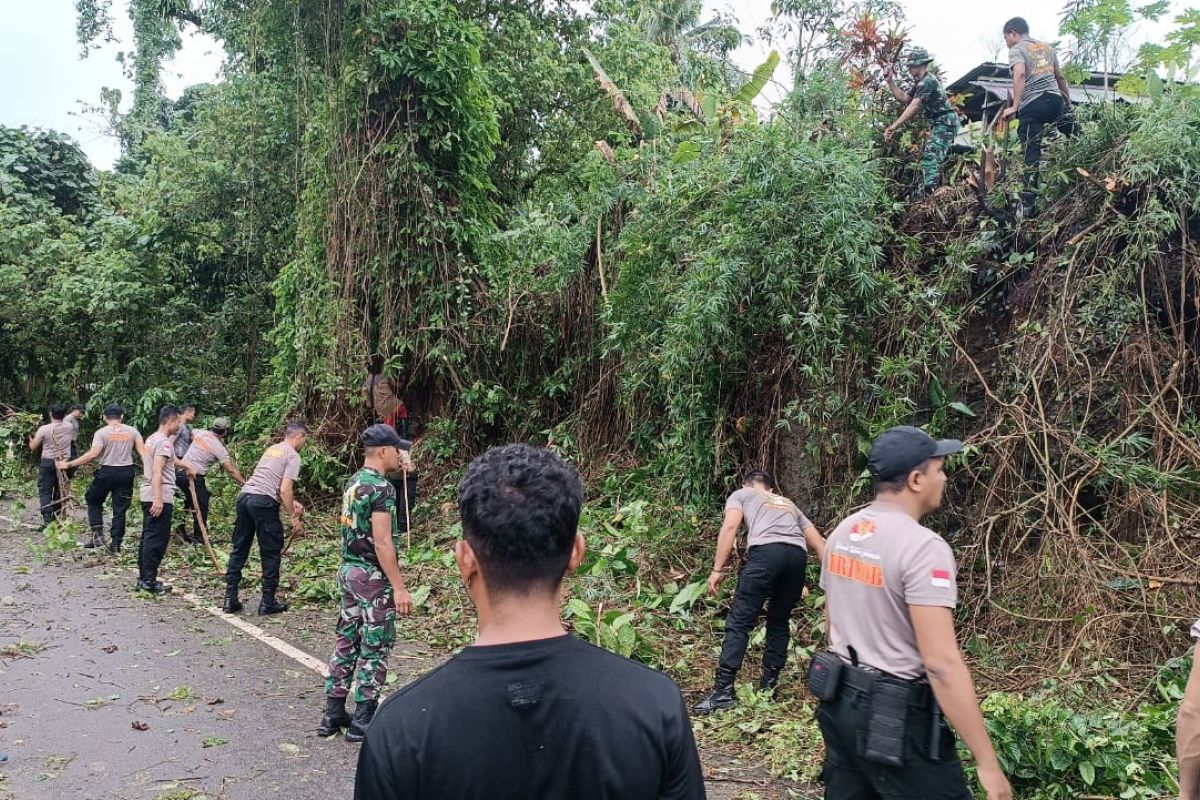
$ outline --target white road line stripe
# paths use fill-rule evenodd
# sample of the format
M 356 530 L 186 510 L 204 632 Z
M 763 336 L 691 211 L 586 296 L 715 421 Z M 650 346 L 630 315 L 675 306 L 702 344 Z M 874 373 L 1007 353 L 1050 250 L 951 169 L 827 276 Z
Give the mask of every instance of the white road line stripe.
M 192 593 L 172 592 L 196 608 L 204 611 L 224 621 L 300 664 L 312 670 L 323 677 L 328 677 L 328 668 L 326 663 L 297 648 L 285 641 L 266 632 L 262 629 L 233 614 L 226 614 L 219 607 L 207 605 Z

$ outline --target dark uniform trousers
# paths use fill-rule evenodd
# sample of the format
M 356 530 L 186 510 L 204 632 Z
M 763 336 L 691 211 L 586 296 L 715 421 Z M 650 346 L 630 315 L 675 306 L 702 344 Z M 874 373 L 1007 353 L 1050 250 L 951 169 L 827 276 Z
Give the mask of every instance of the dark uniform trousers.
M 85 494 L 89 525 L 96 538 L 103 534 L 103 504 L 111 494 L 112 500 L 112 521 L 110 530 L 113 544 L 119 547 L 125 535 L 126 517 L 131 501 L 135 471 L 133 465 L 119 466 L 102 465 L 97 471 Z
M 396 493 L 396 515 L 400 533 L 407 533 L 408 525 L 416 498 L 417 486 L 417 474 L 399 471 L 386 476 Z M 405 510 L 407 502 L 407 515 Z
M 44 523 L 48 524 L 54 520 L 63 516 L 64 507 L 63 502 L 62 489 L 55 460 L 42 458 L 39 463 L 38 480 L 39 499 L 41 515 Z
M 1023 200 L 1027 205 L 1031 204 L 1039 182 L 1039 164 L 1041 160 L 1043 140 L 1048 129 L 1067 135 L 1075 134 L 1079 128 L 1068 113 L 1065 101 L 1058 92 L 1046 92 L 1033 100 L 1018 112 L 1018 137 L 1022 145 L 1025 166 Z
M 188 477 L 186 472 L 179 472 L 177 476 L 177 482 L 183 492 L 183 505 L 188 515 L 177 522 L 186 531 L 188 517 L 192 519 L 194 531 L 192 541 L 202 541 L 201 520 L 207 525 L 210 506 L 211 495 L 205 484 L 205 476 L 197 475 L 194 480 L 197 508 L 193 502 L 191 488 Z
M 803 593 L 807 553 L 803 544 L 771 543 L 749 547 L 746 564 L 739 575 L 738 584 L 725 624 L 725 632 L 719 662 L 720 668 L 736 673 L 740 669 L 751 633 L 766 605 L 766 640 L 763 662 L 764 670 L 779 670 L 785 665 L 788 653 L 790 616 Z
M 903 749 L 903 766 L 897 767 L 866 761 L 862 756 L 871 715 L 871 693 L 843 684 L 837 698 L 819 703 L 817 717 L 826 748 L 826 756 L 823 774 L 826 800 L 973 800 L 956 749 L 954 735 L 946 724 L 939 719 L 939 758 L 935 761 L 929 754 L 930 727 L 934 722 L 930 709 L 931 691 L 924 691 L 925 704 L 911 702 L 905 727 Z
M 160 513 L 157 517 L 150 515 L 151 503 L 142 501 L 141 504 L 143 512 L 143 524 L 141 538 L 139 542 L 138 555 L 139 581 L 152 584 L 157 580 L 158 570 L 165 555 L 170 537 L 173 507 L 172 503 L 164 503 Z
M 280 503 L 265 495 L 253 494 L 240 494 L 236 504 L 236 517 L 232 540 L 232 551 L 229 559 L 225 578 L 227 590 L 236 590 L 240 584 L 241 574 L 248 558 L 251 546 L 257 532 L 262 569 L 262 592 L 264 596 L 273 596 L 277 590 L 280 576 L 281 556 L 284 542 L 283 527 L 280 515 Z

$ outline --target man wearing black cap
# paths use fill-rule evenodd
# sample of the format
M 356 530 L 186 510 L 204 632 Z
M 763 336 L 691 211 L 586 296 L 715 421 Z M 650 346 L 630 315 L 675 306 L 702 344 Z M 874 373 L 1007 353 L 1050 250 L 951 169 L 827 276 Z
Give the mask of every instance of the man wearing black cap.
M 92 538 L 84 547 L 94 548 L 103 545 L 103 503 L 112 495 L 112 515 L 110 552 L 119 552 L 124 537 L 127 511 L 131 502 L 134 477 L 133 452 L 143 453 L 145 447 L 141 434 L 134 428 L 123 423 L 124 412 L 121 406 L 113 404 L 104 409 L 106 425 L 95 432 L 90 449 L 79 457 L 58 463 L 58 469 L 67 470 L 100 458 L 100 466 L 85 494 L 87 512 Z
M 971 798 L 946 718 L 963 739 L 976 760 L 979 779 L 989 800 L 1011 800 L 1012 794 L 985 729 L 971 677 L 956 642 L 952 612 L 956 605 L 955 560 L 949 545 L 936 533 L 919 522 L 941 505 L 946 480 L 944 458 L 961 451 L 963 443 L 953 440 L 936 441 L 917 428 L 900 426 L 883 433 L 872 445 L 868 466 L 875 483 L 876 501 L 840 523 L 827 540 L 820 584 L 825 591 L 831 653 L 816 654 L 810 672 L 810 687 L 821 702 L 817 716 L 827 751 L 823 775 L 827 800 L 874 798 Z
M 724 639 L 712 693 L 693 708 L 699 715 L 735 706 L 733 687 L 747 648 L 750 635 L 765 607 L 767 628 L 760 683 L 760 690 L 774 691 L 788 654 L 790 617 L 803 592 L 807 555 L 806 545 L 811 546 L 820 559 L 825 544 L 819 532 L 791 500 L 777 493 L 772 476 L 764 470 L 747 473 L 742 487 L 726 500 L 724 521 L 719 535 L 713 570 L 708 580 L 709 593 L 715 595 L 724 576 L 726 564 L 734 549 L 737 532 L 744 520 L 747 531 L 747 560 L 739 576 L 737 587 L 725 624 Z
M 396 488 L 385 476 L 402 467 L 405 443 L 390 424 L 374 424 L 363 432 L 364 461 L 362 469 L 350 480 L 343 495 L 341 516 L 342 564 L 337 575 L 341 599 L 335 643 L 326 684 L 326 710 L 316 733 L 322 737 L 333 736 L 340 728 L 347 728 L 347 741 L 362 741 L 376 709 L 387 674 L 387 659 L 395 640 L 395 615 L 412 613 L 412 600 L 400 573 L 397 553 L 399 532 Z M 356 710 L 352 720 L 345 710 L 345 703 L 357 670 Z

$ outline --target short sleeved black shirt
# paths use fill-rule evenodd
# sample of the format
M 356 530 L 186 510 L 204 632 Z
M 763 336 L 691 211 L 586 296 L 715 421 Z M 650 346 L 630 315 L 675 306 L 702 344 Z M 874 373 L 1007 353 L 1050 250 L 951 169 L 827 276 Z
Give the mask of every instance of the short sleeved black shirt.
M 394 694 L 380 708 L 369 729 L 358 762 L 354 800 L 684 800 L 703 800 L 705 793 L 701 769 L 688 716 L 678 687 L 663 674 L 568 635 L 544 640 L 506 645 L 468 647 L 438 668 Z

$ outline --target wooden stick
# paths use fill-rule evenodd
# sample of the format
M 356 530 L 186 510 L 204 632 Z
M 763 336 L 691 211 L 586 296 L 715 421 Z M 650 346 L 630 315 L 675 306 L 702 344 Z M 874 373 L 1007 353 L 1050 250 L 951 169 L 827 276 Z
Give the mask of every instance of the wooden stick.
M 204 544 L 212 562 L 216 575 L 223 575 L 225 570 L 220 565 L 215 552 L 212 547 L 208 533 L 206 523 L 200 511 L 194 478 L 188 474 L 189 489 L 193 503 L 192 511 L 195 516 L 200 528 Z

